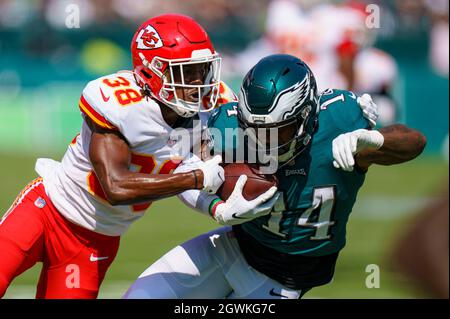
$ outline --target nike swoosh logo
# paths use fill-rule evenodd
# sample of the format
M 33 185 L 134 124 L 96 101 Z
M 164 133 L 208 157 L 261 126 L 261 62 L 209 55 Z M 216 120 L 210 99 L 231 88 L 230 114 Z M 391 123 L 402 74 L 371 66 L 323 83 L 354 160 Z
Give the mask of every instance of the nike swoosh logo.
M 105 96 L 101 88 L 99 88 L 101 95 L 104 101 L 104 102 L 108 102 L 110 98 L 110 96 L 108 97 Z
M 110 257 L 107 256 L 103 257 L 94 256 L 92 252 L 90 256 L 90 261 L 93 262 L 104 260 Z
M 272 288 L 269 293 L 271 296 L 277 296 L 288 299 L 288 297 L 281 294 L 276 293 L 274 290 L 274 288 Z
M 241 219 L 245 220 L 249 218 L 245 218 L 237 216 L 237 213 L 233 213 L 232 216 L 233 218 L 237 219 Z

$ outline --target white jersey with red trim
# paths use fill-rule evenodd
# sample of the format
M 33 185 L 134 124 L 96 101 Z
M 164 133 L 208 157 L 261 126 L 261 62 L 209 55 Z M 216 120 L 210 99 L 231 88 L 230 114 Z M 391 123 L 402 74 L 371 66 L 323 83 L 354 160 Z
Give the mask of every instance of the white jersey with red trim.
M 82 114 L 101 127 L 119 131 L 127 140 L 132 154 L 130 170 L 144 173 L 169 174 L 189 155 L 189 150 L 181 142 L 174 139 L 174 133 L 179 131 L 172 128 L 164 120 L 159 106 L 153 99 L 141 97 L 140 89 L 131 73 L 119 72 L 89 82 L 83 91 L 79 104 Z M 151 203 L 142 203 L 134 205 L 121 205 L 113 206 L 109 204 L 94 171 L 89 158 L 91 131 L 84 120 L 80 133 L 73 140 L 60 163 L 49 159 L 37 159 L 36 170 L 43 178 L 48 195 L 61 214 L 72 222 L 96 232 L 112 236 L 121 235 L 132 222 L 140 218 Z M 210 113 L 199 113 L 200 121 L 197 128 L 205 125 Z M 187 129 L 191 138 L 200 139 L 200 130 Z M 230 97 L 234 97 L 234 93 L 230 95 L 231 90 L 223 83 L 222 91 Z M 222 96 L 224 102 L 227 97 Z

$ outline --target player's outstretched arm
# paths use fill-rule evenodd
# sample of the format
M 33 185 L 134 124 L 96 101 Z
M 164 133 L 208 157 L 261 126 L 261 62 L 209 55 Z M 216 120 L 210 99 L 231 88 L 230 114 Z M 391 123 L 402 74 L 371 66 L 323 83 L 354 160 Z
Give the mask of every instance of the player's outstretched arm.
M 184 191 L 191 189 L 201 189 L 210 192 L 215 192 L 220 186 L 223 181 L 223 169 L 218 165 L 222 159 L 211 159 L 210 161 L 202 162 L 203 167 L 192 171 L 175 174 L 147 174 L 130 171 L 130 166 L 131 152 L 126 140 L 120 132 L 112 130 L 106 130 L 96 125 L 86 118 L 86 120 L 92 132 L 89 154 L 92 165 L 108 200 L 111 205 L 127 205 L 156 200 L 176 195 Z
M 340 135 L 333 140 L 332 146 L 333 158 L 334 158 L 333 165 L 338 168 L 348 171 L 352 171 L 355 164 L 364 171 L 368 169 L 370 165 L 374 164 L 387 165 L 397 164 L 411 160 L 421 154 L 426 144 L 426 139 L 420 132 L 400 124 L 395 124 L 376 130 L 372 130 L 360 129 Z
M 424 149 L 426 144 L 426 137 L 418 131 L 401 124 L 396 124 L 384 127 L 379 130 L 385 140 L 379 149 L 364 149 L 357 153 L 355 157 L 356 163 L 361 169 L 366 170 L 371 164 L 388 165 L 397 164 L 412 160 L 421 154 Z

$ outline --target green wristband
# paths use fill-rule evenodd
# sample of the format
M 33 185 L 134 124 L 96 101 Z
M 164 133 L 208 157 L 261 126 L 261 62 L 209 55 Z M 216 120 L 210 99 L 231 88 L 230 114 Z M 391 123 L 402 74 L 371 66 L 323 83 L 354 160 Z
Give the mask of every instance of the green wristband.
M 223 201 L 219 198 L 214 199 L 210 204 L 209 207 L 209 212 L 210 216 L 214 218 L 215 212 L 216 207 L 221 203 L 223 203 Z

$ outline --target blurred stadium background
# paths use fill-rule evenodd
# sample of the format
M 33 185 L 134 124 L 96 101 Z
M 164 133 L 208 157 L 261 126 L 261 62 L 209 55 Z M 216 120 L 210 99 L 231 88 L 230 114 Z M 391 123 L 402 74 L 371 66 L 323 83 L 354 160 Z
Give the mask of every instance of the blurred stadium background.
M 85 83 L 96 77 L 131 67 L 129 48 L 133 33 L 142 22 L 152 16 L 169 12 L 185 13 L 197 19 L 209 33 L 217 50 L 224 55 L 223 79 L 237 91 L 244 72 L 264 53 L 280 52 L 317 55 L 316 77 L 336 88 L 349 88 L 374 94 L 382 107 L 381 125 L 399 121 L 422 131 L 429 140 L 425 152 L 418 160 L 398 166 L 371 168 L 349 222 L 347 246 L 341 254 L 333 283 L 310 291 L 305 298 L 425 298 L 442 296 L 435 287 L 445 281 L 448 296 L 448 194 L 441 195 L 448 186 L 448 121 L 449 101 L 448 78 L 449 33 L 447 0 L 394 0 L 350 1 L 351 8 L 366 8 L 369 3 L 380 7 L 380 28 L 370 29 L 360 24 L 352 27 L 350 36 L 358 46 L 352 62 L 355 77 L 341 69 L 345 75 L 335 82 L 328 68 L 321 70 L 322 60 L 337 55 L 332 25 L 343 19 L 333 10 L 343 5 L 344 1 L 298 0 L 187 0 L 183 1 L 161 0 L 70 0 L 0 0 L 0 215 L 7 210 L 17 194 L 36 174 L 33 169 L 36 157 L 61 158 L 68 144 L 78 132 L 81 122 L 77 102 Z M 119 298 L 138 275 L 151 263 L 173 246 L 216 226 L 211 220 L 197 213 L 191 212 L 176 199 L 168 199 L 153 204 L 149 212 L 123 236 L 119 253 L 102 286 L 100 298 Z M 427 258 L 421 253 L 399 261 L 399 251 L 411 250 L 401 240 L 431 205 L 442 196 L 447 199 L 444 222 L 434 233 L 442 233 L 446 240 L 444 250 L 438 250 L 435 285 L 425 283 L 424 276 L 414 279 L 405 265 Z M 40 267 L 38 265 L 14 281 L 5 298 L 33 298 Z M 368 264 L 379 265 L 381 273 L 381 284 L 379 288 L 368 289 L 365 284 Z M 80 11 L 80 28 L 67 28 L 66 23 L 71 4 L 76 4 Z M 381 52 L 381 58 L 373 60 L 356 59 L 363 52 Z M 297 38 L 302 32 L 315 38 Z M 418 238 L 423 235 L 419 226 Z

